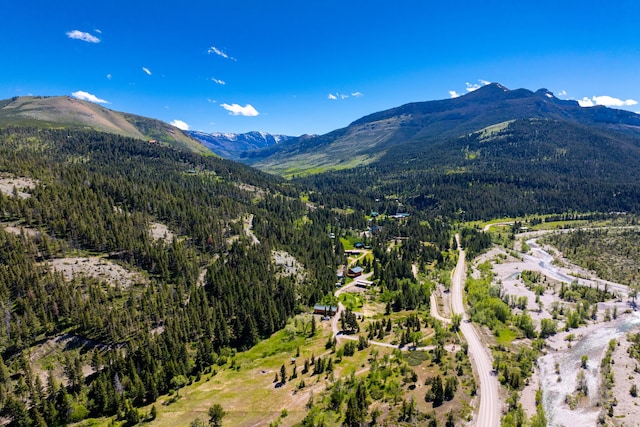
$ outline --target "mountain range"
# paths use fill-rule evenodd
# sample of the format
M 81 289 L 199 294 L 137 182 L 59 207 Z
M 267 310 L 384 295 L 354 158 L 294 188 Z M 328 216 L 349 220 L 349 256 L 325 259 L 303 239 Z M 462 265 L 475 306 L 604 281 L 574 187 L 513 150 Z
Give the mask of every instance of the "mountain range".
M 296 137 L 283 135 L 273 135 L 268 133 L 255 131 L 246 133 L 208 133 L 200 131 L 185 131 L 186 134 L 199 141 L 213 152 L 225 158 L 236 160 L 240 159 L 243 153 L 257 150 L 290 140 Z
M 525 89 L 510 90 L 496 82 L 460 97 L 451 99 L 411 103 L 360 118 L 344 128 L 316 137 L 292 139 L 283 143 L 243 155 L 241 161 L 267 171 L 287 176 L 308 174 L 331 170 L 338 170 L 376 163 L 392 150 L 415 148 L 420 150 L 435 142 L 461 137 L 490 126 L 517 119 L 542 119 L 587 126 L 599 131 L 609 131 L 619 134 L 640 135 L 640 115 L 627 111 L 613 109 L 601 106 L 583 108 L 575 101 L 559 99 L 546 89 L 541 89 L 535 92 Z
M 604 107 L 582 107 L 575 101 L 558 99 L 548 90 L 509 89 L 497 83 L 492 83 L 458 98 L 412 103 L 362 117 L 344 128 L 321 135 L 291 137 L 255 132 L 243 134 L 208 134 L 201 132 L 185 132 L 158 120 L 113 111 L 94 104 L 67 97 L 22 97 L 0 101 L 0 125 L 54 128 L 90 129 L 145 140 L 156 140 L 161 144 L 192 152 L 211 155 L 211 151 L 270 173 L 291 178 L 308 188 L 311 202 L 331 206 L 357 206 L 378 211 L 396 208 L 371 205 L 367 200 L 403 199 L 407 207 L 431 210 L 446 217 L 464 211 L 467 218 L 485 218 L 543 212 L 588 211 L 640 211 L 640 114 Z

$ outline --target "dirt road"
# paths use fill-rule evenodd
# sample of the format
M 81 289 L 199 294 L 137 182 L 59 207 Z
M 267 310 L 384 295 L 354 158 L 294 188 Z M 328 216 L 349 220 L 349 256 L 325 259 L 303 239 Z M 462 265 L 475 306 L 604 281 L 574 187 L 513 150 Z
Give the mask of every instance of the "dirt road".
M 359 335 L 346 335 L 341 332 L 338 323 L 340 320 L 340 316 L 345 307 L 341 302 L 338 302 L 338 310 L 331 320 L 331 324 L 333 336 L 337 341 L 346 340 L 359 341 Z M 418 347 L 405 346 L 401 346 L 373 340 L 368 340 L 369 344 L 371 345 L 389 348 L 397 348 L 406 351 L 412 350 L 413 351 L 429 351 L 435 349 L 434 345 Z M 355 281 L 336 290 L 335 295 L 337 297 L 344 292 L 348 292 L 357 285 Z M 370 272 L 360 277 L 363 279 L 368 280 L 374 273 Z M 455 345 L 450 351 L 456 351 Z
M 463 296 L 465 273 L 465 252 L 460 243 L 459 236 L 456 235 L 459 251 L 459 257 L 453 277 L 452 284 L 452 313 L 463 315 L 460 329 L 468 344 L 468 350 L 479 377 L 479 395 L 480 403 L 475 425 L 481 427 L 500 426 L 500 410 L 499 387 L 497 377 L 493 375 L 492 362 L 489 352 L 483 345 L 472 323 L 468 319 L 464 309 Z

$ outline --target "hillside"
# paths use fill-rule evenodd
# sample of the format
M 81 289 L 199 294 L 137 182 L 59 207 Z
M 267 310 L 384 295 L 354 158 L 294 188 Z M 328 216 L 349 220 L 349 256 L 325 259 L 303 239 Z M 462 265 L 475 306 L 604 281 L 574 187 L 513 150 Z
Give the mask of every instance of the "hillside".
M 90 129 L 143 140 L 154 140 L 173 147 L 202 154 L 210 154 L 206 148 L 179 129 L 161 121 L 131 114 L 114 111 L 93 103 L 65 96 L 47 97 L 38 97 L 28 96 L 14 98 L 0 101 L 0 126 L 33 126 L 49 128 L 59 128 Z
M 200 373 L 214 362 L 216 352 L 247 349 L 284 327 L 288 319 L 312 304 L 333 288 L 336 267 L 342 254 L 336 254 L 326 233 L 329 217 L 300 201 L 297 189 L 278 179 L 242 165 L 212 156 L 204 156 L 110 133 L 86 130 L 15 127 L 0 129 L 0 303 L 4 325 L 0 330 L 0 417 L 8 417 L 19 425 L 33 425 L 22 421 L 24 393 L 13 394 L 20 381 L 56 384 L 43 400 L 28 392 L 29 417 L 44 417 L 45 425 L 62 425 L 92 416 L 113 415 L 150 402 L 180 384 L 181 379 Z M 297 275 L 281 274 L 280 257 L 296 265 Z M 128 391 L 123 399 L 114 388 L 114 374 Z M 23 363 L 22 354 L 26 351 L 34 356 Z M 68 410 L 59 405 L 73 403 L 73 409 Z
M 399 107 L 365 116 L 346 127 L 318 137 L 290 141 L 248 154 L 241 160 L 264 170 L 286 176 L 299 175 L 352 168 L 376 163 L 392 150 L 403 149 L 404 145 L 426 149 L 429 145 L 440 141 L 457 138 L 493 125 L 512 120 L 537 118 L 588 126 L 594 130 L 640 136 L 640 116 L 631 112 L 600 107 L 581 108 L 576 101 L 560 100 L 544 88 L 534 92 L 524 89 L 510 90 L 501 85 L 493 83 L 458 98 L 407 104 Z

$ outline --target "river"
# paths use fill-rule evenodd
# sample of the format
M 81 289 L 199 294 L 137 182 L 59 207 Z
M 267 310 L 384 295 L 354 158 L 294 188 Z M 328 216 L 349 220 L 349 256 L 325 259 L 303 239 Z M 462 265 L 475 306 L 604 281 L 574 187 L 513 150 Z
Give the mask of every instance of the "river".
M 610 340 L 620 338 L 633 328 L 640 325 L 640 312 L 634 312 L 629 315 L 622 316 L 616 320 L 604 323 L 597 323 L 573 331 L 576 336 L 582 335 L 570 348 L 564 348 L 558 351 L 552 351 L 538 360 L 540 376 L 540 381 L 543 391 L 543 404 L 549 426 L 596 426 L 600 408 L 597 404 L 599 399 L 600 375 L 600 362 L 604 355 Z M 557 280 L 569 283 L 577 279 L 564 273 L 557 267 L 552 264 L 554 257 L 545 251 L 537 243 L 535 238 L 526 242 L 531 247 L 532 255 L 526 255 L 530 260 L 534 260 L 546 275 Z M 565 403 L 565 397 L 575 392 L 577 375 L 580 369 L 582 355 L 588 356 L 588 363 L 585 371 L 589 394 L 585 406 L 571 411 Z M 556 374 L 555 362 L 559 365 L 560 375 Z

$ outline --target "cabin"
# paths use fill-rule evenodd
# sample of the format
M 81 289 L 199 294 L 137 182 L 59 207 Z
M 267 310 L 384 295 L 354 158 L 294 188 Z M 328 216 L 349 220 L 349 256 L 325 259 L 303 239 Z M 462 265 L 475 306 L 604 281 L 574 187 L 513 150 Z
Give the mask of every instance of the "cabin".
M 337 313 L 338 309 L 338 307 L 336 306 L 332 306 L 320 304 L 316 304 L 313 308 L 313 313 L 325 316 L 333 316 Z
M 357 267 L 352 267 L 348 269 L 347 276 L 352 278 L 357 277 L 358 277 L 363 274 L 363 268 L 359 266 L 355 266 Z

